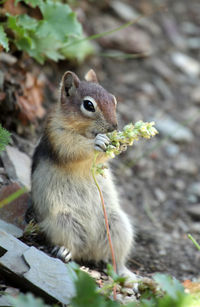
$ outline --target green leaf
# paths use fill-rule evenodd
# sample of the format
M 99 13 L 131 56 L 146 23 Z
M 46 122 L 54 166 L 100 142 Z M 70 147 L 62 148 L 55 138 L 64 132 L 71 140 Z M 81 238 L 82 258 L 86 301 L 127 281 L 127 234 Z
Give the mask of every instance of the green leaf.
M 3 26 L 0 26 L 0 46 L 1 44 L 6 51 L 10 50 L 9 49 L 8 40 L 8 38 L 4 30 Z
M 33 31 L 35 31 L 38 25 L 38 21 L 36 19 L 29 16 L 25 14 L 21 14 L 23 15 L 19 15 L 18 18 L 17 24 L 25 29 Z
M 177 299 L 180 294 L 184 294 L 184 288 L 178 280 L 167 275 L 158 273 L 154 275 L 153 278 L 159 285 L 163 291 L 165 291 L 169 296 L 175 300 Z
M 81 24 L 77 21 L 76 16 L 69 6 L 58 1 L 48 0 L 44 1 L 40 1 L 36 2 L 30 1 L 31 4 L 38 5 L 42 13 L 43 19 L 39 20 L 36 19 L 24 14 L 17 16 L 8 15 L 7 27 L 13 31 L 14 35 L 14 42 L 18 49 L 27 52 L 32 57 L 42 64 L 48 58 L 55 61 L 66 58 L 71 59 L 76 59 L 80 62 L 89 54 L 93 51 L 90 44 L 82 39 L 82 29 Z M 67 46 L 76 40 L 81 41 L 80 44 L 69 46 Z M 28 4 L 29 1 L 23 1 Z
M 20 0 L 15 0 L 15 4 L 17 4 L 19 2 L 23 2 L 27 4 L 27 5 L 31 5 L 34 9 L 36 6 L 40 6 L 41 2 L 45 0 L 22 0 L 24 1 Z
M 70 304 L 71 307 L 119 307 L 120 305 L 119 303 L 105 298 L 97 292 L 97 287 L 94 280 L 86 273 L 80 270 L 76 273 L 78 274 L 78 278 L 75 282 L 76 286 L 76 297 L 73 298 Z
M 5 129 L 1 126 L 1 123 L 0 125 L 0 151 L 6 150 L 5 149 L 7 145 L 8 145 L 10 140 L 10 136 L 11 134 Z
M 59 52 L 59 50 L 61 46 L 62 45 L 60 41 L 56 40 L 55 37 L 51 36 L 48 36 L 42 39 L 37 37 L 35 34 L 32 38 L 35 45 L 35 48 L 28 49 L 26 50 L 29 54 L 31 56 L 35 58 L 39 63 L 43 64 L 46 58 L 47 57 L 55 61 L 59 61 L 57 60 L 62 59 L 65 57 Z
M 66 58 L 71 59 L 76 59 L 80 62 L 84 62 L 83 61 L 87 56 L 92 54 L 94 53 L 94 49 L 90 43 L 91 42 L 85 41 L 87 40 L 82 40 L 83 37 L 69 37 L 67 43 L 61 48 L 61 52 Z M 76 42 L 76 44 L 73 44 L 73 42 Z
M 17 37 L 19 37 L 23 36 L 25 32 L 23 28 L 24 27 L 21 27 L 18 23 L 18 16 L 13 16 L 9 14 L 7 14 L 8 18 L 7 24 L 8 28 L 9 28 L 14 31 L 17 35 Z
M 40 26 L 39 30 L 38 30 L 40 37 L 43 37 L 47 35 L 52 34 L 58 39 L 62 41 L 66 39 L 69 35 L 81 35 L 82 33 L 82 29 L 81 24 L 77 21 L 76 16 L 75 14 L 67 4 L 64 4 L 59 2 L 55 2 L 51 0 L 46 0 L 48 1 L 43 1 L 40 6 L 40 9 L 43 16 L 44 21 Z
M 9 300 L 11 303 L 13 307 L 37 307 L 51 307 L 48 305 L 44 304 L 43 300 L 39 298 L 36 298 L 30 293 L 26 294 L 20 294 L 16 297 L 14 297 L 8 296 Z

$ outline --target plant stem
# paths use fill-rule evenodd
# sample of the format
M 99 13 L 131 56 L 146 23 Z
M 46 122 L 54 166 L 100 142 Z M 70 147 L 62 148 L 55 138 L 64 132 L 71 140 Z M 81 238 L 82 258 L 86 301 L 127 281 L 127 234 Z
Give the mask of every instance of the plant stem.
M 10 195 L 6 198 L 0 201 L 0 208 L 1 208 L 11 202 L 18 198 L 22 195 L 26 193 L 27 191 L 28 190 L 24 187 L 19 189 L 18 190 Z
M 111 253 L 113 268 L 115 272 L 117 271 L 116 264 L 115 256 L 113 247 L 111 238 L 109 226 L 108 219 L 106 211 L 105 204 L 102 192 L 96 178 L 95 173 L 95 167 L 97 158 L 99 153 L 97 152 L 95 152 L 95 154 L 92 167 L 92 176 L 94 180 L 96 186 L 98 190 L 100 196 L 102 207 L 103 210 L 106 227 L 107 236 Z M 113 294 L 115 301 L 116 299 L 116 284 L 113 289 Z
M 200 246 L 195 239 L 191 234 L 188 234 L 188 237 L 193 243 L 200 252 Z
M 66 47 L 70 47 L 73 45 L 78 44 L 84 41 L 88 41 L 93 40 L 109 35 L 126 28 L 137 23 L 142 19 L 145 17 L 151 16 L 153 14 L 158 11 L 162 11 L 165 7 L 166 6 L 160 5 L 152 12 L 150 12 L 140 15 L 133 20 L 127 22 L 118 27 L 115 28 L 111 30 L 105 31 L 104 32 L 92 35 L 85 38 L 79 39 L 72 42 L 68 44 L 67 42 L 65 45 Z

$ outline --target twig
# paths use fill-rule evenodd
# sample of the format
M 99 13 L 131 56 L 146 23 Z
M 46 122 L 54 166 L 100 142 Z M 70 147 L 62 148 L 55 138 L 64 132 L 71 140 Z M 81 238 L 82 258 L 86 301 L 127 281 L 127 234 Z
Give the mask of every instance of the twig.
M 109 226 L 108 219 L 106 211 L 105 204 L 102 192 L 98 183 L 95 175 L 95 171 L 96 161 L 99 153 L 97 152 L 95 152 L 95 154 L 91 171 L 92 171 L 92 176 L 94 180 L 96 186 L 98 190 L 100 196 L 102 207 L 103 210 L 106 227 L 107 236 L 111 253 L 113 268 L 115 272 L 117 271 L 116 268 L 116 263 L 114 251 L 111 238 Z M 116 285 L 114 285 L 113 292 L 114 299 L 116 300 Z

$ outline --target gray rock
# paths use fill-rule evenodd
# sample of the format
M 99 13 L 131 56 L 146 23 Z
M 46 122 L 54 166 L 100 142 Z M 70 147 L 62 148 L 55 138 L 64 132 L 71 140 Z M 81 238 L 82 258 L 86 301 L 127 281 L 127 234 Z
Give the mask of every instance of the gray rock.
M 189 38 L 187 41 L 188 47 L 193 50 L 199 50 L 200 46 L 200 39 L 195 37 L 191 37 L 193 38 Z
M 199 26 L 198 28 L 195 24 L 188 21 L 184 21 L 181 26 L 182 28 L 182 30 L 185 34 L 190 35 L 199 35 Z
M 179 179 L 174 182 L 174 186 L 180 191 L 183 191 L 185 189 L 186 185 L 184 181 L 180 179 Z
M 169 116 L 167 116 L 159 120 L 158 118 L 156 121 L 156 127 L 160 133 L 164 135 L 164 136 L 168 136 L 173 140 L 177 142 L 182 142 L 189 143 L 193 141 L 193 135 L 191 131 L 187 127 L 183 126 L 179 123 Z
M 151 43 L 151 38 L 145 31 L 138 27 L 134 26 L 129 27 L 112 33 L 108 36 L 104 36 L 98 39 L 98 41 L 104 48 L 108 49 L 121 51 L 129 53 L 142 53 L 146 56 L 153 52 L 153 47 Z M 94 29 L 95 32 L 100 32 L 107 31 L 108 28 L 112 28 L 111 29 L 119 27 L 121 25 L 118 20 L 106 14 L 103 16 L 95 18 Z
M 9 303 L 9 299 L 4 295 L 3 294 L 0 298 L 0 306 L 2 307 L 13 306 L 13 305 L 10 301 Z
M 196 164 L 193 159 L 189 158 L 186 156 L 182 154 L 183 155 L 179 155 L 177 159 L 174 162 L 173 166 L 175 170 L 186 174 L 195 175 L 199 172 L 197 164 Z
M 166 195 L 164 191 L 158 188 L 155 188 L 154 192 L 157 199 L 160 203 L 163 203 L 166 199 Z
M 0 231 L 0 246 L 1 250 L 6 252 L 0 258 L 0 273 L 5 276 L 9 275 L 12 279 L 13 283 L 20 284 L 22 288 L 27 289 L 37 295 L 41 296 L 50 302 L 56 302 L 58 301 L 64 304 L 69 304 L 70 298 L 75 295 L 75 289 L 71 269 L 58 259 L 50 257 L 34 247 L 29 247 L 11 235 L 1 230 Z
M 17 62 L 17 58 L 8 53 L 2 52 L 0 54 L 0 62 L 3 62 L 8 64 L 11 65 L 15 64 Z
M 165 62 L 158 58 L 152 58 L 150 62 L 147 64 L 151 67 L 163 78 L 168 81 L 172 82 L 174 79 L 174 74 L 172 70 L 170 68 Z
M 193 183 L 189 186 L 188 191 L 190 194 L 193 194 L 197 196 L 198 197 L 200 197 L 200 182 L 195 182 Z
M 138 12 L 135 11 L 132 7 L 127 4 L 120 1 L 114 0 L 115 1 L 111 1 L 110 5 L 116 14 L 121 18 L 126 21 L 128 21 L 133 20 L 138 18 L 139 16 Z
M 162 23 L 166 33 L 171 42 L 178 48 L 176 49 L 184 49 L 186 48 L 185 37 L 183 37 L 179 31 L 179 29 L 178 25 L 174 16 L 169 13 L 168 15 L 163 14 L 162 19 Z
M 198 86 L 192 90 L 191 94 L 191 98 L 194 103 L 199 104 L 200 104 L 200 86 Z
M 75 290 L 74 285 L 69 275 L 69 271 L 66 265 L 58 259 L 55 259 L 38 250 L 34 247 L 30 247 L 27 251 L 22 254 L 26 262 L 30 266 L 30 270 L 23 275 L 26 279 L 30 281 L 54 298 L 64 304 L 69 304 L 70 300 L 75 294 Z
M 193 222 L 192 224 L 191 222 L 190 228 L 190 232 L 195 232 L 200 233 L 200 223 L 198 222 Z
M 165 82 L 160 78 L 155 78 L 154 81 L 157 88 L 162 96 L 165 100 L 173 101 L 174 98 L 171 91 L 166 82 Z
M 92 278 L 96 279 L 100 279 L 101 277 L 101 273 L 95 270 L 91 270 L 89 273 Z
M 189 215 L 190 214 L 194 219 L 196 219 L 200 220 L 200 202 L 199 204 L 191 205 L 187 207 L 187 211 Z
M 177 155 L 179 152 L 180 151 L 179 146 L 175 145 L 177 144 L 170 143 L 166 145 L 165 150 L 167 154 L 169 157 L 173 157 L 177 156 Z
M 188 202 L 193 203 L 191 204 L 197 203 L 197 199 L 198 200 L 196 196 L 192 194 L 189 194 L 187 197 Z
M 185 54 L 179 52 L 175 52 L 171 54 L 171 56 L 172 62 L 183 72 L 189 76 L 195 78 L 199 76 L 200 72 L 200 65 L 198 61 L 192 58 Z
M 1 229 L 7 232 L 17 238 L 21 237 L 23 234 L 23 233 L 22 229 L 21 229 L 14 225 L 6 222 L 0 219 L 0 229 Z
M 1 153 L 1 157 L 5 168 L 8 175 L 10 179 L 15 180 L 16 180 L 26 187 L 30 190 L 31 185 L 30 180 L 31 160 L 26 154 L 20 151 L 16 148 L 11 146 L 6 146 L 6 151 Z
M 121 292 L 124 294 L 129 295 L 129 296 L 134 295 L 134 290 L 132 288 L 128 288 L 124 287 L 126 288 L 122 288 Z
M 110 5 L 113 10 L 116 14 L 118 16 L 125 21 L 137 21 L 137 24 L 144 27 L 150 32 L 155 35 L 157 35 L 161 33 L 161 29 L 160 28 L 157 24 L 152 21 L 152 18 L 142 18 L 139 20 L 137 20 L 140 16 L 141 16 L 139 12 L 134 9 L 133 6 L 128 5 L 128 4 L 121 1 L 116 0 L 112 0 L 110 3 Z

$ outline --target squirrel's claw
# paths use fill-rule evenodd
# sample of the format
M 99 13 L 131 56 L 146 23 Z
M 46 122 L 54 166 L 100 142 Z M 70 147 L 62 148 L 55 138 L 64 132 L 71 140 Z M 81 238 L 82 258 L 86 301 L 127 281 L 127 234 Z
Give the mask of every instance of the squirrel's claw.
M 57 246 L 53 247 L 53 248 L 51 252 L 52 255 L 66 263 L 70 261 L 72 257 L 71 254 L 71 252 L 65 247 L 63 246 L 59 247 L 61 246 Z
M 95 142 L 94 146 L 95 150 L 102 151 L 106 151 L 107 146 L 110 142 L 110 140 L 107 136 L 106 134 L 98 134 L 95 139 Z

